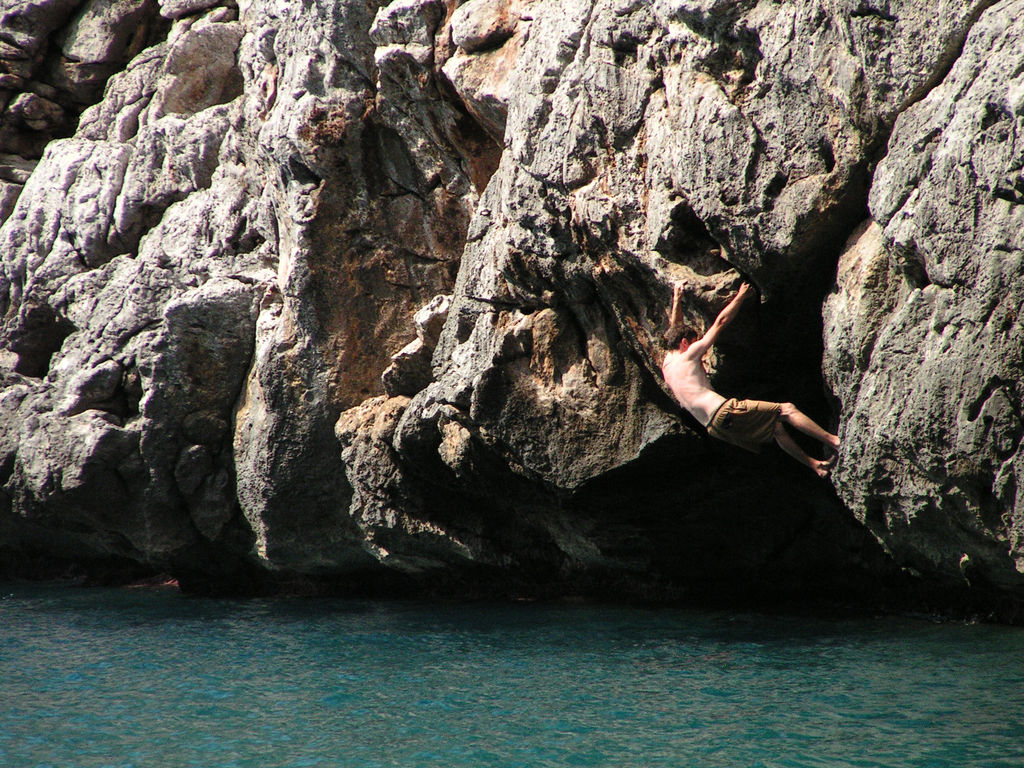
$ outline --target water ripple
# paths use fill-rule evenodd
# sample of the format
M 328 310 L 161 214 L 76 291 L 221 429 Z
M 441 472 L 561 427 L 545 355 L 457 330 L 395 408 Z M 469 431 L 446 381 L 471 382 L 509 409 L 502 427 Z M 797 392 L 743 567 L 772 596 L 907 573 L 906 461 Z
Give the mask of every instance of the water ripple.
M 18 587 L 0 589 L 0 766 L 15 768 L 286 767 L 543 766 L 751 766 L 813 768 L 1024 765 L 1024 633 L 1012 629 L 901 620 L 835 621 L 617 608 L 300 601 L 236 602 L 186 599 L 165 591 L 74 590 Z

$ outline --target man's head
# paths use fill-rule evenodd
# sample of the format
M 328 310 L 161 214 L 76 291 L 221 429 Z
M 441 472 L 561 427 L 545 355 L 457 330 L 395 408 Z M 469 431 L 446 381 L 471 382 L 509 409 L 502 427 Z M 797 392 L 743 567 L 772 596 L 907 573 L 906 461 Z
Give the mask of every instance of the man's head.
M 697 336 L 692 330 L 684 326 L 673 326 L 665 333 L 664 338 L 668 349 L 683 352 L 696 340 Z

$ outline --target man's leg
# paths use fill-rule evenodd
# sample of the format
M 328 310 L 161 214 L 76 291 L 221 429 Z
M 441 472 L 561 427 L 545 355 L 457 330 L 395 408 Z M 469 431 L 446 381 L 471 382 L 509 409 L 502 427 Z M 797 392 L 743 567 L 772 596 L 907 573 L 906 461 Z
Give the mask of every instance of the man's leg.
M 826 478 L 833 463 L 814 459 L 805 453 L 787 432 L 781 421 L 777 421 L 774 428 L 774 436 L 776 441 L 783 450 L 798 461 L 811 469 L 821 477 Z
M 781 403 L 780 418 L 786 423 L 822 443 L 829 451 L 837 452 L 840 444 L 839 438 L 823 429 L 798 409 L 791 403 Z

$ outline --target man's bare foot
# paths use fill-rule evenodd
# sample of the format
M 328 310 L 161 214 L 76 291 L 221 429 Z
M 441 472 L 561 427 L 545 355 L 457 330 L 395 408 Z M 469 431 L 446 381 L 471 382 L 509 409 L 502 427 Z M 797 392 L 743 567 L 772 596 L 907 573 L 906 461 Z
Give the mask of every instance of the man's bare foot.
M 828 440 L 822 443 L 826 453 L 826 458 L 824 463 L 828 469 L 834 468 L 838 460 L 839 454 L 840 442 L 838 436 L 828 433 Z

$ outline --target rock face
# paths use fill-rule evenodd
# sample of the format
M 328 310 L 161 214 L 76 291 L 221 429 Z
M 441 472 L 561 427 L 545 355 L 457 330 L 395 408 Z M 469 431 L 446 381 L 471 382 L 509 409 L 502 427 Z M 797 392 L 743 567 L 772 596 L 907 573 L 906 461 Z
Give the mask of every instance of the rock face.
M 161 3 L 165 37 L 142 51 L 110 81 L 102 101 L 83 114 L 74 138 L 51 142 L 2 231 L 5 387 L 3 523 L 7 548 L 49 549 L 48 537 L 74 529 L 60 555 L 83 558 L 123 558 L 213 580 L 250 568 L 348 572 L 376 565 L 347 514 L 352 491 L 345 480 L 333 427 L 341 411 L 380 390 L 380 374 L 407 336 L 413 315 L 426 298 L 451 290 L 470 213 L 501 151 L 459 108 L 444 101 L 432 58 L 378 33 L 383 50 L 369 37 L 376 8 L 355 4 L 280 7 L 280 3 Z M 441 15 L 421 17 L 422 35 L 432 41 Z M 408 117 L 418 101 L 423 115 Z
M 871 188 L 870 209 L 875 222 L 849 245 L 840 262 L 838 286 L 826 305 L 826 374 L 842 405 L 840 421 L 847 451 L 835 482 L 847 506 L 886 544 L 901 564 L 950 583 L 1018 593 L 1024 583 L 1024 450 L 1022 323 L 1024 234 L 1024 132 L 1024 2 L 1003 2 L 986 11 L 973 26 L 958 59 L 941 84 L 900 116 Z
M 50 140 L 72 134 L 82 110 L 99 100 L 108 77 L 122 70 L 131 58 L 167 32 L 154 0 L 3 0 L 0 4 L 0 190 L 0 224 L 9 215 L 30 171 Z
M 10 210 L 0 233 L 3 390 L 0 394 L 0 553 L 136 562 L 205 584 L 295 579 L 486 592 L 588 592 L 656 596 L 833 594 L 854 598 L 910 572 L 923 584 L 985 598 L 1021 596 L 1020 562 L 1021 309 L 1021 2 L 720 2 L 716 0 L 396 0 L 390 3 L 169 0 L 121 3 L 35 3 L 0 52 L 27 72 L 0 82 L 0 151 L 13 159 L 0 167 L 0 204 Z M 714 385 L 725 394 L 792 402 L 839 431 L 845 443 L 832 488 L 773 450 L 756 457 L 713 442 L 669 398 L 658 374 L 671 286 L 682 284 L 690 323 L 703 330 L 745 278 L 760 289 L 708 361 Z M 87 84 L 109 77 L 102 99 L 77 118 L 50 110 L 29 78 L 60 69 L 66 92 L 87 103 Z

